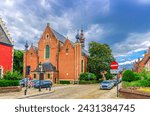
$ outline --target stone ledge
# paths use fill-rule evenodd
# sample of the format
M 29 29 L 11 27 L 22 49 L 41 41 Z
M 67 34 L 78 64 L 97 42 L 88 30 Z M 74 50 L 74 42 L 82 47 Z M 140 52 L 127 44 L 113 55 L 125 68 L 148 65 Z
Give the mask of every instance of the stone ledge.
M 150 99 L 150 93 L 139 91 L 135 90 L 137 89 L 133 89 L 127 88 L 129 89 L 121 88 L 119 91 L 121 97 L 128 99 Z
M 11 86 L 7 87 L 0 87 L 0 93 L 4 93 L 13 92 L 19 92 L 23 89 L 19 86 Z

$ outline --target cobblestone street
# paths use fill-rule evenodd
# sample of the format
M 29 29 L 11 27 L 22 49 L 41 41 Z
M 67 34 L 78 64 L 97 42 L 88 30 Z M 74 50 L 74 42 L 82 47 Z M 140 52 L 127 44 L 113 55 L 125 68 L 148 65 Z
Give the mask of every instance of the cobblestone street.
M 29 98 L 34 99 L 117 99 L 116 94 L 116 87 L 112 88 L 114 89 L 108 90 L 99 90 L 99 84 L 94 84 L 90 85 L 72 85 L 64 86 L 54 87 L 53 90 L 56 91 L 50 94 L 42 95 L 33 97 L 29 97 Z

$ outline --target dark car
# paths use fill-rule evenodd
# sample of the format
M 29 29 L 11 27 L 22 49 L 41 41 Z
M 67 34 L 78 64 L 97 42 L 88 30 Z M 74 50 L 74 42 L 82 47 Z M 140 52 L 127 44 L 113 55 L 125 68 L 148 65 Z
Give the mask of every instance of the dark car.
M 48 80 L 39 80 L 34 84 L 34 88 L 40 88 L 38 87 L 45 88 L 50 88 L 50 90 L 52 86 L 52 82 Z
M 114 85 L 113 81 L 111 80 L 104 80 L 104 81 L 100 83 L 100 89 L 112 89 Z
M 113 81 L 115 87 L 119 82 L 119 79 L 117 82 L 117 79 L 113 79 L 112 81 Z

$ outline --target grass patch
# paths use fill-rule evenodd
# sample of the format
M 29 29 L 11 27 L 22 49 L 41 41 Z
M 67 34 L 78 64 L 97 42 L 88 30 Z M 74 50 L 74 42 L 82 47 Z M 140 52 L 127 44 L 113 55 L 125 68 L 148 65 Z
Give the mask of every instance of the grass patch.
M 144 92 L 150 93 L 150 88 L 140 88 L 137 90 Z
M 137 81 L 127 82 L 123 82 L 122 85 L 124 88 L 131 87 L 150 87 L 150 82 L 146 80 L 139 80 Z

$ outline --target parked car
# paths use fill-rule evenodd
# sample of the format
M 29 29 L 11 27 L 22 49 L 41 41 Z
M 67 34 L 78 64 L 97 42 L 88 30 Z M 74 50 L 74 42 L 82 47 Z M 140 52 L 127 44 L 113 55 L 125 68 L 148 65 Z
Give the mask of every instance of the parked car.
M 36 83 L 34 84 L 34 88 L 40 88 L 38 87 L 45 88 L 50 88 L 50 90 L 52 86 L 52 82 L 48 80 L 40 80 L 36 81 Z
M 32 80 L 31 82 L 33 87 L 34 87 L 34 86 L 38 80 Z
M 100 85 L 100 89 L 112 89 L 114 85 L 114 82 L 111 80 L 105 80 L 101 82 Z
M 29 86 L 29 78 L 24 78 L 20 80 L 19 83 L 20 86 L 25 87 L 26 85 Z
M 117 82 L 117 79 L 113 79 L 112 81 L 113 81 L 115 87 L 119 82 L 119 79 Z

